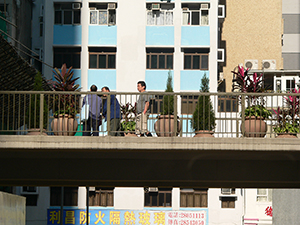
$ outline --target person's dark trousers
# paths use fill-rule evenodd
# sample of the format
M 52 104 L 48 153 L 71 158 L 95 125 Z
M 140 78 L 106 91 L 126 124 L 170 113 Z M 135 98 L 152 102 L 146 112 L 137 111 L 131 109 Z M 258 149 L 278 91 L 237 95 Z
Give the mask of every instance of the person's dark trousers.
M 109 136 L 121 136 L 120 131 L 120 119 L 118 118 L 114 118 L 110 120 L 110 129 Z
M 96 119 L 92 119 L 91 115 L 87 121 L 83 123 L 83 136 L 91 136 L 92 133 L 94 135 L 92 136 L 99 136 L 99 118 L 96 122 Z M 93 133 L 91 130 L 91 128 L 93 128 Z

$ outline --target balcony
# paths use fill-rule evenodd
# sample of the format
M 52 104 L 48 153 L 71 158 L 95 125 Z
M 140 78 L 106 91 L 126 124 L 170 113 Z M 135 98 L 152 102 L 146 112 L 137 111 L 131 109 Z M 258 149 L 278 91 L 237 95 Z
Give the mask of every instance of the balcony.
M 205 187 L 237 187 L 300 188 L 299 164 L 300 160 L 299 143 L 298 139 L 277 139 L 273 129 L 276 124 L 275 116 L 265 119 L 268 129 L 266 134 L 263 138 L 245 137 L 245 117 L 243 113 L 248 105 L 247 96 L 239 93 L 181 93 L 147 92 L 151 95 L 150 114 L 148 124 L 148 129 L 154 137 L 141 138 L 137 137 L 115 137 L 107 135 L 110 130 L 110 126 L 104 122 L 100 129 L 99 137 L 80 137 L 84 131 L 80 129 L 80 107 L 82 99 L 88 92 L 73 93 L 45 92 L 2 92 L 0 94 L 0 134 L 0 163 L 4 169 L 0 171 L 0 185 L 25 186 L 81 185 L 88 186 L 116 186 L 131 187 L 152 186 Z M 216 124 L 214 131 L 213 138 L 193 138 L 195 132 L 191 127 L 192 114 L 199 97 L 209 96 L 215 114 Z M 62 110 L 61 105 L 56 105 L 55 96 L 61 101 L 64 95 L 78 101 L 76 119 L 79 125 L 75 136 L 67 136 L 72 131 L 60 130 L 61 136 L 55 136 L 50 124 L 54 118 L 54 110 Z M 159 137 L 153 127 L 166 99 L 162 96 L 174 96 L 174 114 L 178 116 L 182 128 L 177 136 Z M 258 98 L 260 96 L 268 110 L 273 111 L 278 106 L 285 107 L 284 96 L 298 96 L 294 94 L 279 93 L 267 94 L 252 94 Z M 26 123 L 28 115 L 43 115 L 44 111 L 43 103 L 48 107 L 45 122 L 43 116 L 36 122 L 39 128 L 45 126 L 45 131 L 39 130 L 40 134 L 44 132 L 48 135 L 22 135 L 27 133 Z M 107 97 L 106 101 L 110 102 L 110 94 L 114 94 L 121 104 L 130 103 L 134 105 L 140 93 L 129 93 L 111 92 Z M 41 104 L 36 104 L 33 111 L 28 113 L 31 103 L 37 103 L 38 98 Z M 171 132 L 164 132 L 169 136 Z M 179 124 L 174 122 L 175 127 Z M 205 118 L 209 120 L 208 114 Z

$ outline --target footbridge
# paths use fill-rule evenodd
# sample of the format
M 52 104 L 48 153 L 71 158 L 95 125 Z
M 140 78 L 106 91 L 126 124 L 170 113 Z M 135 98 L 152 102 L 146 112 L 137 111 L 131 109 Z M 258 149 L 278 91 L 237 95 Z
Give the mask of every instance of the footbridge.
M 165 138 L 153 137 L 149 138 L 127 137 L 87 137 L 11 135 L 0 135 L 0 186 L 7 186 L 114 186 L 133 187 L 150 186 L 169 187 L 242 187 L 249 188 L 253 187 L 284 188 L 300 188 L 300 139 L 258 138 L 199 138 L 175 137 Z

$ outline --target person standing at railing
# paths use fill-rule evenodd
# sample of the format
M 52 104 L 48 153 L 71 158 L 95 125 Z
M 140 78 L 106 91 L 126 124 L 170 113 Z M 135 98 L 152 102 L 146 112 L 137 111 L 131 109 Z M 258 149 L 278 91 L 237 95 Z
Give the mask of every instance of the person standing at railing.
M 139 135 L 140 135 L 140 137 L 148 136 L 152 136 L 152 134 L 148 131 L 147 126 L 148 117 L 150 112 L 150 102 L 151 96 L 146 94 L 142 94 L 144 95 L 140 95 L 136 104 L 136 109 L 137 113 L 136 120 L 136 134 Z M 141 93 L 145 93 L 146 89 L 146 83 L 143 81 L 139 81 L 137 84 L 137 90 Z
M 121 120 L 120 105 L 118 100 L 117 100 L 115 95 L 110 95 L 110 127 L 109 136 L 121 136 L 120 131 L 120 118 Z M 105 121 L 107 121 L 107 100 L 106 100 L 103 106 L 103 114 L 105 117 Z M 110 90 L 109 88 L 105 86 L 106 87 L 102 87 L 102 92 L 110 92 Z M 104 96 L 108 96 L 106 95 L 104 94 Z
M 91 136 L 91 135 L 95 136 L 99 136 L 99 127 L 102 123 L 101 113 L 102 107 L 102 99 L 96 94 L 89 94 L 83 98 L 83 106 L 85 105 L 87 100 L 88 100 L 89 110 L 89 117 L 87 121 L 83 123 L 83 136 Z M 91 93 L 92 92 L 97 92 L 97 86 L 93 84 L 90 88 Z

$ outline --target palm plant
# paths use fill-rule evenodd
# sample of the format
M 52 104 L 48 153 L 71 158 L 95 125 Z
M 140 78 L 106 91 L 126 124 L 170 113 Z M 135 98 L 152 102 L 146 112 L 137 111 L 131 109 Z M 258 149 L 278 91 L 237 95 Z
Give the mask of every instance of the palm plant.
M 55 80 L 55 81 L 50 82 L 51 86 L 55 92 L 56 91 L 63 92 L 63 91 L 70 92 L 77 92 L 80 90 L 79 85 L 74 83 L 79 79 L 79 77 L 75 78 L 73 78 L 74 74 L 74 72 L 71 67 L 67 70 L 66 64 L 62 64 L 61 71 L 55 67 L 53 71 Z M 71 94 L 67 93 L 69 94 L 61 94 L 55 95 L 54 100 L 54 111 L 55 109 L 54 115 L 63 114 L 75 115 L 78 112 L 79 108 L 79 100 L 80 96 Z

